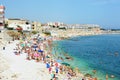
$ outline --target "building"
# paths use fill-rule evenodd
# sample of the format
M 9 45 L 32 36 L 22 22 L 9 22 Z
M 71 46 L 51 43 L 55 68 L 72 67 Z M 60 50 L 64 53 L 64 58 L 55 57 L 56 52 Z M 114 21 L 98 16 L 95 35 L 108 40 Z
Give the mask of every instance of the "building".
M 4 9 L 5 11 L 5 6 L 1 5 L 0 6 L 0 33 L 2 29 L 3 31 L 4 27 L 5 17 L 4 15 L 5 15 Z
M 10 18 L 5 22 L 8 24 L 8 27 L 12 27 L 14 26 L 9 26 L 11 24 L 24 24 L 29 23 L 29 21 L 24 19 L 14 18 Z
M 96 28 L 100 28 L 100 26 L 95 24 L 68 24 L 67 27 L 69 29 L 74 29 L 72 28 L 77 29 L 89 29 Z
M 32 30 L 35 31 L 41 31 L 42 30 L 41 25 L 41 23 L 39 22 L 34 21 L 33 23 L 32 21 Z
M 25 31 L 31 31 L 32 27 L 32 26 L 29 20 L 22 19 L 16 18 L 10 18 L 6 20 L 7 25 L 8 23 L 8 28 L 11 28 L 16 29 L 18 26 L 22 28 L 24 32 Z
M 48 21 L 47 26 L 53 26 L 57 28 L 57 27 L 65 25 L 61 22 L 49 22 Z

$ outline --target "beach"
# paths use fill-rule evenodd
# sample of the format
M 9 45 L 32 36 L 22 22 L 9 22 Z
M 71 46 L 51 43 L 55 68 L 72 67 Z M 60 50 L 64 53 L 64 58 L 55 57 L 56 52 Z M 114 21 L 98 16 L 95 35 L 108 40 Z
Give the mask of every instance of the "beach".
M 49 59 L 45 58 L 46 60 L 41 60 L 45 56 L 41 56 L 42 58 L 41 58 L 40 61 L 39 62 L 37 57 L 39 57 L 40 59 L 40 56 L 37 56 L 35 59 L 35 55 L 33 60 L 32 58 L 33 57 L 28 54 L 30 53 L 25 51 L 29 49 L 33 49 L 29 47 L 24 48 L 22 47 L 20 48 L 20 45 L 25 43 L 25 45 L 27 40 L 21 42 L 20 40 L 13 40 L 15 41 L 10 41 L 9 43 L 9 41 L 3 46 L 1 46 L 0 51 L 0 55 L 1 59 L 0 66 L 1 67 L 0 72 L 0 79 L 3 80 L 49 80 L 53 78 L 53 77 L 51 77 L 52 74 L 57 74 L 56 75 L 55 79 L 56 78 L 58 78 L 58 80 L 68 80 L 68 78 L 71 78 L 71 80 L 77 79 L 76 80 L 79 78 L 79 79 L 84 75 L 80 74 L 77 74 L 77 77 L 72 77 L 67 73 L 70 71 L 61 71 L 64 69 L 62 68 L 61 69 L 59 68 L 64 66 L 54 60 L 54 57 L 53 59 L 51 53 L 49 55 L 49 50 L 47 52 L 44 48 L 44 45 L 42 41 L 40 42 L 42 42 L 39 47 L 40 47 L 40 49 L 45 51 L 44 55 L 46 55 L 46 58 L 48 55 L 52 58 Z M 46 64 L 49 62 L 51 63 L 48 65 L 52 64 L 54 64 L 50 66 L 50 68 L 54 68 L 50 71 L 49 72 L 49 68 L 46 68 Z M 48 40 L 47 43 L 45 39 L 44 43 L 48 45 L 49 45 L 49 38 L 48 36 Z M 36 52 L 36 49 L 31 50 L 34 52 Z M 56 68 L 58 68 L 59 72 L 58 70 L 57 73 L 56 72 Z M 34 42 L 34 38 L 32 43 L 36 42 L 36 39 Z M 66 69 L 70 70 L 70 68 L 68 69 L 66 65 Z M 38 53 L 41 54 L 43 53 Z M 20 49 L 20 53 L 19 52 Z M 16 52 L 17 50 L 17 54 Z M 50 39 L 51 41 L 51 38 Z M 30 58 L 31 57 L 31 60 Z M 55 66 L 56 65 L 58 66 Z
M 75 70 L 75 68 L 73 70 L 73 65 L 75 66 L 75 64 L 73 64 L 72 65 L 70 68 L 69 65 L 71 65 L 71 64 L 67 64 L 68 65 L 67 67 L 66 65 L 67 62 L 69 63 L 69 61 L 66 62 L 66 61 L 62 61 L 62 57 L 61 59 L 60 56 L 57 55 L 52 52 L 53 50 L 56 46 L 52 44 L 53 42 L 61 40 L 61 38 L 60 36 L 56 37 L 46 36 L 43 34 L 36 34 L 38 35 L 34 35 L 28 38 L 25 39 L 27 40 L 20 40 L 10 41 L 10 43 L 6 41 L 7 42 L 4 46 L 5 48 L 4 50 L 2 46 L 0 51 L 1 61 L 1 66 L 5 66 L 1 68 L 0 77 L 1 80 L 8 80 L 6 79 L 13 80 L 39 80 L 37 79 L 44 80 L 51 80 L 49 79 L 58 80 L 83 80 L 87 79 L 89 80 L 94 79 L 92 80 L 97 80 L 97 79 L 96 75 L 95 77 L 91 76 L 93 77 L 88 76 L 86 77 L 83 75 L 87 74 L 87 72 L 84 74 L 80 72 L 79 71 L 78 68 L 76 68 L 78 71 Z M 87 71 L 89 69 L 88 66 L 85 70 Z M 56 76 L 55 78 L 51 75 L 55 75 Z M 61 51 L 58 49 L 54 51 Z M 65 65 L 65 66 L 60 64 L 64 63 Z M 70 57 L 69 57 L 65 59 L 70 59 Z M 66 55 L 70 56 L 67 54 L 66 54 Z M 81 35 L 83 35 L 82 33 Z M 67 37 L 69 37 L 68 35 Z M 48 66 L 49 64 L 49 68 Z M 71 59 L 72 61 L 72 58 Z
M 119 20 L 120 14 L 119 16 L 120 1 L 118 0 L 73 0 L 58 0 L 54 1 L 46 0 L 39 0 L 35 1 L 29 0 L 29 2 L 25 0 L 13 1 L 7 0 L 2 0 L 0 6 L 0 80 L 120 80 L 120 37 Z
M 16 41 L 12 42 L 13 43 L 7 45 L 5 50 L 1 50 L 0 52 L 2 56 L 1 60 L 2 59 L 3 60 L 2 64 L 6 66 L 3 67 L 7 67 L 5 68 L 7 69 L 1 68 L 4 69 L 0 74 L 0 76 L 1 80 L 50 80 L 50 76 L 51 75 L 47 74 L 45 67 L 45 64 L 41 63 L 37 63 L 34 61 L 30 61 L 26 60 L 26 56 L 27 55 L 23 54 L 19 56 L 17 56 L 12 52 L 14 52 L 13 49 L 15 48 L 16 44 L 17 43 L 20 41 Z M 6 62 L 6 65 L 5 64 Z

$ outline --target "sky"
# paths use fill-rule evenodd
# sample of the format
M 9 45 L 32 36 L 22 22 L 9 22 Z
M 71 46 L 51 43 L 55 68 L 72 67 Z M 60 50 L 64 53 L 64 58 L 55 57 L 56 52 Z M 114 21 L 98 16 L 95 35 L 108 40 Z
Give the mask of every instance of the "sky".
M 5 17 L 8 18 L 21 18 L 28 19 L 32 21 L 40 21 L 41 23 L 52 22 L 62 22 L 68 24 L 97 24 L 104 28 L 113 28 L 120 29 L 120 0 L 0 0 L 0 4 L 4 5 L 6 7 L 5 12 Z

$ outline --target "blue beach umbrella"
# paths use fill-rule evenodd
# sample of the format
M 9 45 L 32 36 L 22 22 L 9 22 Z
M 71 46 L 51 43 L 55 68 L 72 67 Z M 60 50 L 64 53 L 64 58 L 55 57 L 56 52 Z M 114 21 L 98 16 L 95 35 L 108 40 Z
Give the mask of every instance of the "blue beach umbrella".
M 38 52 L 43 52 L 43 50 L 38 50 Z
M 59 59 L 55 61 L 59 62 L 57 63 L 61 63 L 63 61 Z

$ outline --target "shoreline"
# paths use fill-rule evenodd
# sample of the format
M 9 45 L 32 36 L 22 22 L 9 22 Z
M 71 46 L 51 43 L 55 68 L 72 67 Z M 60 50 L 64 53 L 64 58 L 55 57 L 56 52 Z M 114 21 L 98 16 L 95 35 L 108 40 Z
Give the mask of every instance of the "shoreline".
M 109 74 L 109 78 L 110 80 L 114 79 L 114 78 L 115 76 L 111 74 L 111 73 Z M 110 35 L 108 34 L 100 34 L 103 35 Z M 105 80 L 105 76 L 104 74 L 104 78 Z M 114 76 L 113 78 L 112 75 L 113 76 Z M 100 70 L 100 72 L 101 72 L 101 71 Z M 99 77 L 98 76 L 98 78 L 99 78 Z M 102 76 L 102 78 L 103 78 L 103 77 Z
M 25 74 L 28 72 L 24 71 L 23 70 L 21 67 L 18 67 L 21 66 L 21 63 L 23 67 L 23 64 L 25 69 L 27 66 L 28 65 L 24 65 L 30 61 L 28 60 L 26 62 L 26 58 L 27 54 L 25 53 L 19 55 L 15 55 L 14 52 L 15 47 L 18 47 L 15 45 L 19 43 L 19 42 L 18 40 L 16 44 L 16 40 L 10 43 L 10 44 L 6 44 L 5 48 L 6 46 L 5 50 L 0 51 L 0 53 L 3 53 L 1 54 L 0 55 L 4 55 L 5 59 L 9 64 L 6 64 L 10 67 L 9 68 L 4 70 L 5 71 L 2 71 L 0 75 L 0 79 L 2 79 L 6 80 L 4 79 L 15 80 L 13 79 L 17 80 L 21 80 L 21 76 L 23 79 L 28 79 L 24 76 L 19 75 L 21 74 Z M 47 72 L 47 76 L 49 76 L 45 79 L 45 76 L 44 77 L 44 79 L 41 80 L 49 80 L 51 79 L 50 76 L 50 75 L 46 68 L 45 69 L 45 63 L 43 61 L 42 63 L 43 65 L 44 64 L 44 66 L 42 65 L 40 66 L 44 67 L 45 70 L 46 71 L 41 71 L 39 72 L 43 75 L 45 75 Z M 59 74 L 59 78 L 63 79 L 63 78 L 67 77 L 62 74 Z M 38 64 L 41 64 L 41 61 L 40 63 L 39 63 L 35 61 L 34 64 L 33 64 L 33 60 L 30 60 L 31 61 L 32 61 L 30 65 Z M 18 61 L 20 64 L 20 65 L 17 64 L 16 61 L 17 59 Z M 10 50 L 10 54 L 9 51 L 6 51 L 9 49 Z M 28 80 L 34 80 L 32 78 Z M 34 68 L 35 67 L 31 68 L 34 69 Z M 21 72 L 22 69 L 23 72 Z M 28 75 L 30 75 L 29 73 Z M 40 77 L 42 77 L 41 75 Z M 12 46 L 13 45 L 15 46 Z M 3 62 L 2 63 L 3 65 Z M 18 65 L 15 65 L 16 64 Z M 42 72 L 44 73 L 41 73 Z

